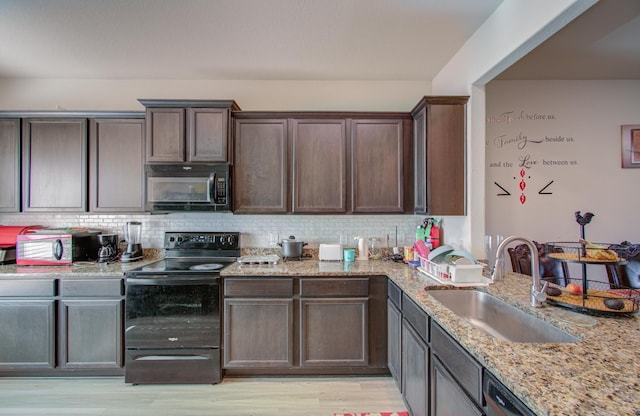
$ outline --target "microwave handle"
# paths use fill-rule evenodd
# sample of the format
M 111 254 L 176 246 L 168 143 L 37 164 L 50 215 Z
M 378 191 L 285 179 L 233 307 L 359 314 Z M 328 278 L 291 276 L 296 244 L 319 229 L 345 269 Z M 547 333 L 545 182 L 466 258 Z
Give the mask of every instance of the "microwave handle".
M 62 257 L 64 252 L 64 248 L 61 240 L 60 239 L 56 239 L 53 245 L 53 255 L 56 260 L 60 260 Z
M 209 190 L 210 194 L 209 195 L 210 201 L 215 205 L 222 205 L 226 204 L 224 199 L 226 196 L 226 189 L 227 183 L 226 179 L 221 185 L 219 182 L 217 177 L 219 172 L 211 172 L 209 179 Z M 223 187 L 222 199 L 219 195 L 218 187 Z
M 209 199 L 211 202 L 215 204 L 216 192 L 217 192 L 216 185 L 216 173 L 211 173 L 208 179 Z

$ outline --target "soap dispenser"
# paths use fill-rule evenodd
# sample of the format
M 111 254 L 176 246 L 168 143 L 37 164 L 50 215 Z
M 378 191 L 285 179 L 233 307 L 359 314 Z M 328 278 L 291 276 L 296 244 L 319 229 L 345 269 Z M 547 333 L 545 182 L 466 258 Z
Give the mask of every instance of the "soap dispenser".
M 357 260 L 368 260 L 368 251 L 366 245 L 366 241 L 364 237 L 356 237 L 354 238 L 358 243 L 358 256 Z

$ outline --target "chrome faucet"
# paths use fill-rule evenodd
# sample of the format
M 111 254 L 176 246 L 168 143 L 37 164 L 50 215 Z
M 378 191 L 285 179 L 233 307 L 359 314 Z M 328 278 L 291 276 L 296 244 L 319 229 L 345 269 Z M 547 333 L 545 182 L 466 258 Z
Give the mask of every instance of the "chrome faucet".
M 509 244 L 515 241 L 520 241 L 524 243 L 528 246 L 531 253 L 531 271 L 532 275 L 531 298 L 531 307 L 540 307 L 547 297 L 545 293 L 549 282 L 545 282 L 541 290 L 540 287 L 539 257 L 537 248 L 533 242 L 525 238 L 514 236 L 509 236 L 501 242 L 496 251 L 496 259 L 492 274 L 492 280 L 495 282 L 497 273 L 499 273 L 498 268 L 501 261 L 503 262 L 504 252 Z

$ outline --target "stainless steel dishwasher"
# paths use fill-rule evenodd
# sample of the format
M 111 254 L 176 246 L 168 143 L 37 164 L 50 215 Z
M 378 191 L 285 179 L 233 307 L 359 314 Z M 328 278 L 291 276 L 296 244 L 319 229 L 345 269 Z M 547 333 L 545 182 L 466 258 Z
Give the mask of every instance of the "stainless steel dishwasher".
M 535 416 L 517 397 L 491 374 L 485 370 L 483 380 L 483 393 L 486 403 L 485 413 L 489 416 Z

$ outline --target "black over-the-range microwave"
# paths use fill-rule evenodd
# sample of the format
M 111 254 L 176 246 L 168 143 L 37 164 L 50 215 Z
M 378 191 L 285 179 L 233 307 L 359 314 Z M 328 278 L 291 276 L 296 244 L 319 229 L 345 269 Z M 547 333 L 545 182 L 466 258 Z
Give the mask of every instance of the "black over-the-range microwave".
M 153 165 L 149 164 L 145 166 L 146 187 L 145 210 L 152 212 L 191 211 L 231 211 L 232 207 L 230 168 L 229 164 L 163 164 Z

